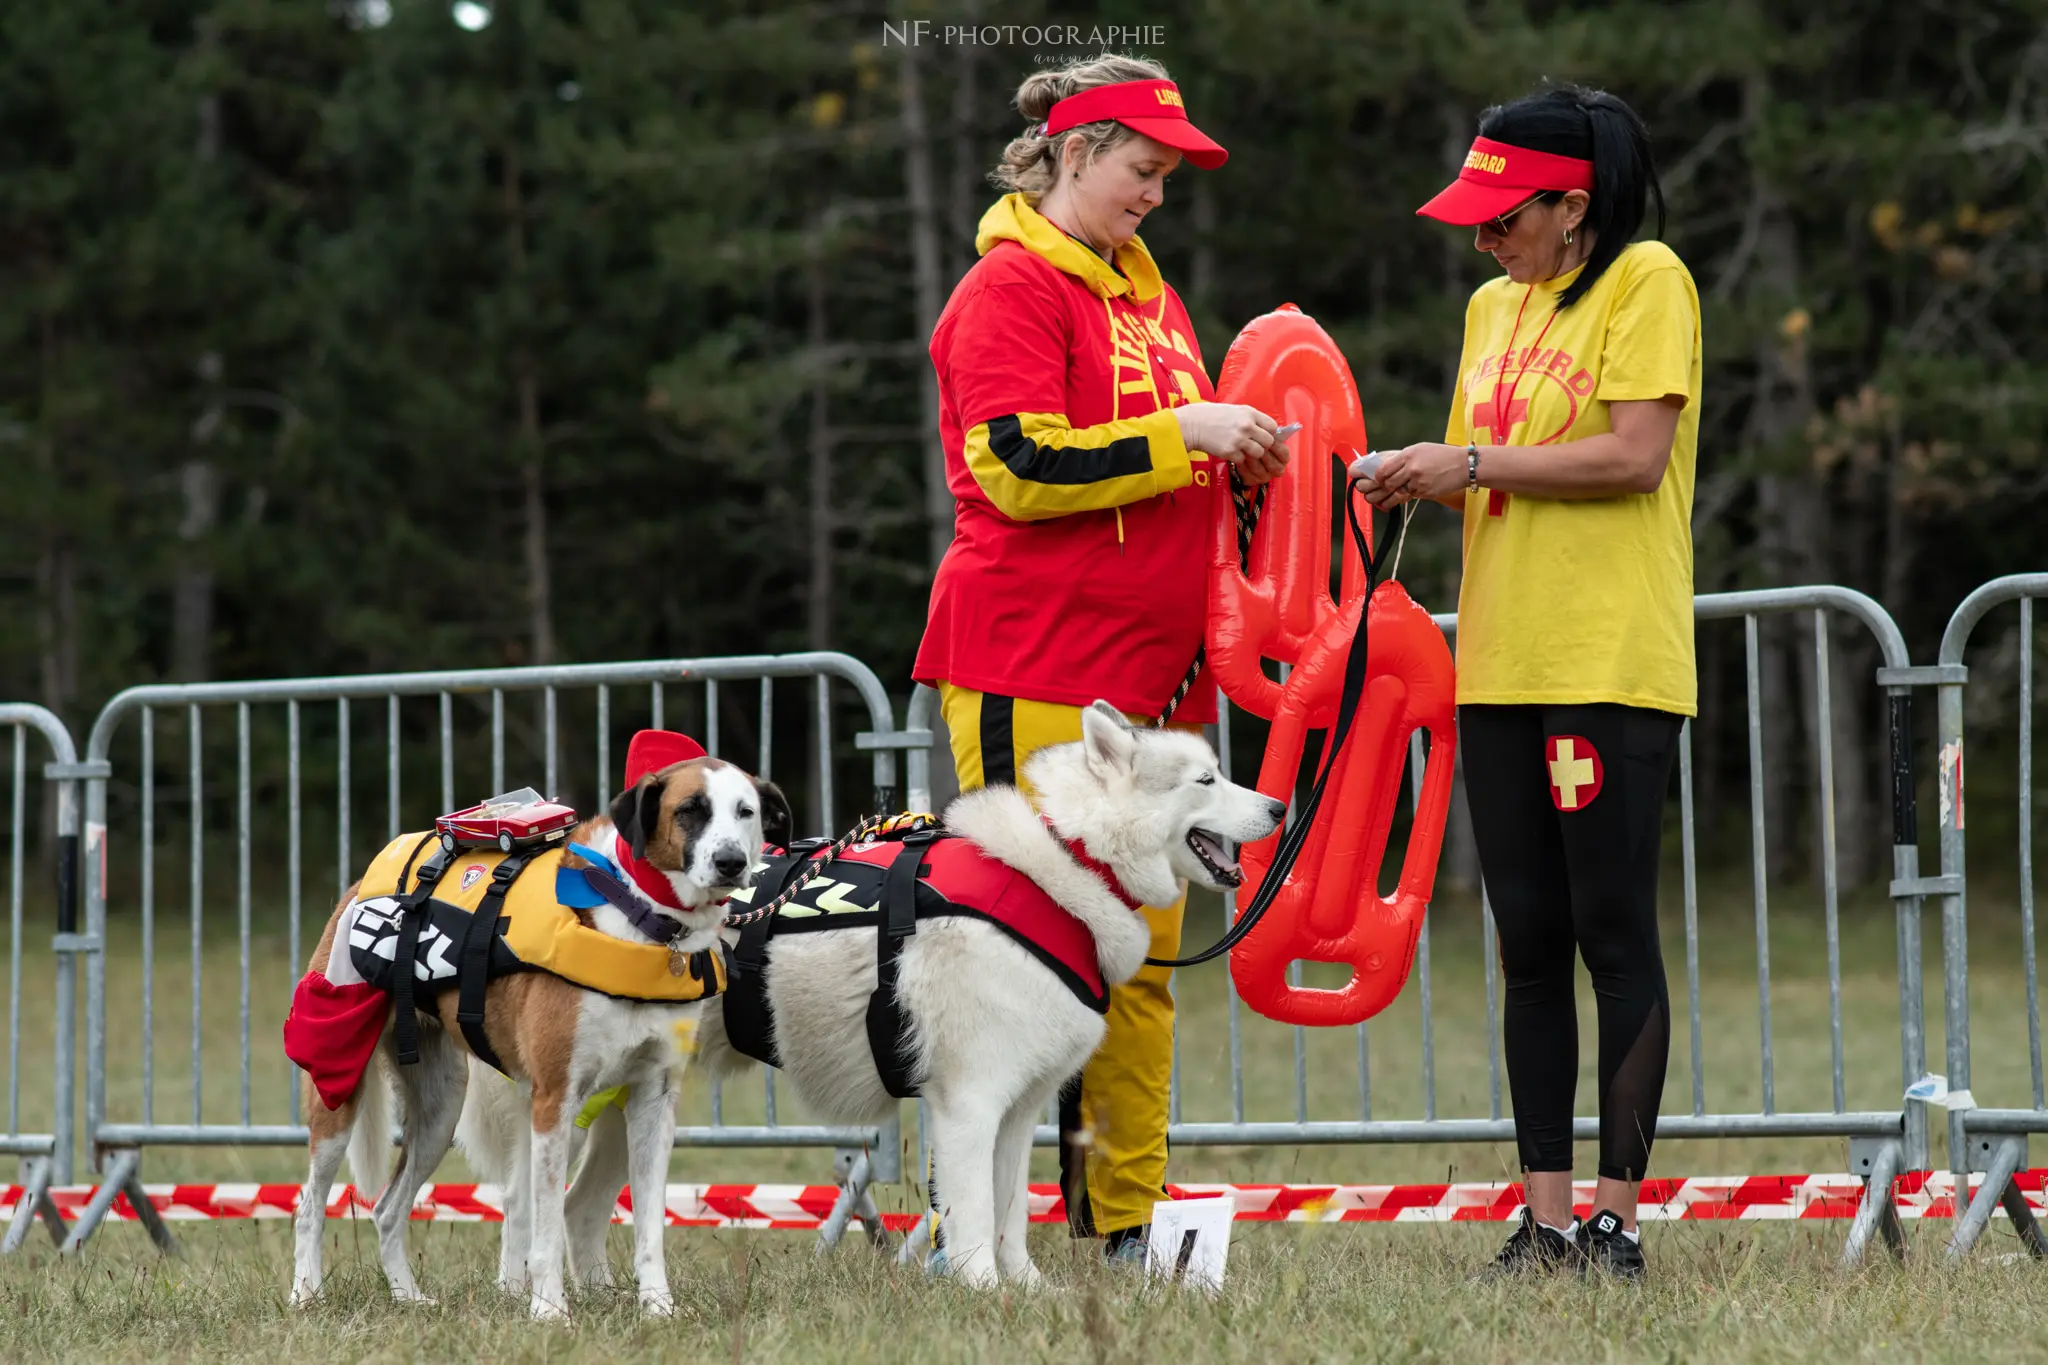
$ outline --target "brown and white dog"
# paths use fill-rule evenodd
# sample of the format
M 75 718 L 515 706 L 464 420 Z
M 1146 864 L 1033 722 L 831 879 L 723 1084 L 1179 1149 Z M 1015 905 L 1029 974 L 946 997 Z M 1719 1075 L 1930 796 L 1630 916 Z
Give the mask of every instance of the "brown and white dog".
M 564 1196 L 577 1114 L 598 1092 L 625 1085 L 629 1179 L 635 1208 L 661 1208 L 674 1128 L 675 1024 L 704 1005 L 636 1002 L 609 997 L 541 970 L 498 977 L 487 986 L 485 1031 L 530 1118 L 529 1140 L 513 1142 L 500 1264 L 500 1287 L 529 1293 L 534 1318 L 558 1318 L 566 1314 Z M 609 816 L 580 824 L 570 837 L 632 870 L 667 881 L 673 908 L 628 879 L 636 915 L 606 903 L 580 913 L 591 928 L 630 942 L 658 942 L 635 925 L 653 913 L 681 925 L 683 952 L 715 948 L 729 894 L 748 885 L 765 838 L 781 843 L 790 838 L 790 809 L 780 790 L 721 760 L 700 757 L 643 776 L 613 803 Z M 419 1007 L 419 1063 L 397 1066 L 389 1024 L 357 1092 L 336 1109 L 327 1109 L 307 1077 L 303 1085 L 310 1129 L 310 1169 L 297 1213 L 293 1304 L 306 1303 L 320 1291 L 325 1207 L 341 1158 L 347 1153 L 359 1187 L 376 1188 L 388 1154 L 385 1084 L 395 1084 L 400 1099 L 401 1155 L 374 1207 L 380 1256 L 395 1301 L 426 1302 L 407 1261 L 406 1230 L 415 1196 L 448 1151 L 463 1109 L 468 1075 L 454 989 Z M 634 1259 L 642 1310 L 660 1316 L 674 1312 L 661 1248 L 663 1218 L 636 1219 Z M 310 960 L 311 970 L 327 974 L 337 943 L 346 945 L 359 902 L 352 887 L 335 910 Z

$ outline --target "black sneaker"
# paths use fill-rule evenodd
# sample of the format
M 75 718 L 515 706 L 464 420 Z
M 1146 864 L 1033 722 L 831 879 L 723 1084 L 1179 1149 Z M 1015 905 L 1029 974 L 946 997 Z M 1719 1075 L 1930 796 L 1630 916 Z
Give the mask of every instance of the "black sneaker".
M 1587 1268 L 1626 1281 L 1641 1281 L 1646 1275 L 1646 1263 L 1639 1242 L 1624 1233 L 1622 1221 L 1613 1211 L 1600 1210 L 1579 1231 L 1579 1246 Z
M 1150 1231 L 1149 1224 L 1107 1233 L 1104 1244 L 1104 1258 L 1106 1263 L 1114 1267 L 1143 1269 L 1146 1265 Z
M 1526 1274 L 1574 1273 L 1583 1269 L 1585 1257 L 1580 1245 L 1571 1238 L 1537 1221 L 1532 1211 L 1524 1207 L 1520 1227 L 1509 1239 L 1492 1263 L 1475 1272 L 1470 1278 L 1479 1281 Z

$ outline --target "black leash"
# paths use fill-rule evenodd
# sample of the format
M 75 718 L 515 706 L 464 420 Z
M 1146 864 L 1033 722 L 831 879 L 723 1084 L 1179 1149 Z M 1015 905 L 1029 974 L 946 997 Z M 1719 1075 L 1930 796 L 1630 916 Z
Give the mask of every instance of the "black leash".
M 1212 946 L 1189 957 L 1166 959 L 1147 957 L 1146 965 L 1172 967 L 1198 965 L 1227 953 L 1248 935 L 1279 896 L 1307 840 L 1337 758 L 1347 740 L 1365 682 L 1368 647 L 1368 621 L 1371 598 L 1381 581 L 1382 568 L 1391 566 L 1391 556 L 1384 565 L 1374 557 L 1358 517 L 1357 502 L 1346 483 L 1344 497 L 1352 537 L 1367 571 L 1367 586 L 1358 624 L 1347 657 L 1336 724 L 1328 735 L 1315 780 L 1292 825 L 1285 831 L 1259 892 L 1250 905 L 1243 908 L 1225 934 Z M 1404 527 L 1413 507 L 1405 505 L 1396 513 Z M 1240 517 L 1240 540 L 1247 539 Z

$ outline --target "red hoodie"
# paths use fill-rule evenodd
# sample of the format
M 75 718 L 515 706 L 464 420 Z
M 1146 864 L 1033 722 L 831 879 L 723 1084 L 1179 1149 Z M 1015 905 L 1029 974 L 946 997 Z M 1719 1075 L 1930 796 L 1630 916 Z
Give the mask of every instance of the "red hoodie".
M 915 679 L 1077 707 L 1102 697 L 1126 712 L 1151 715 L 1164 708 L 1204 639 L 1206 552 L 1214 493 L 1227 465 L 1186 449 L 1172 407 L 1214 398 L 1185 308 L 1137 237 L 1117 250 L 1115 269 L 1012 193 L 989 209 L 976 240 L 981 259 L 958 284 L 934 331 L 930 350 L 937 374 L 949 487 L 956 501 L 955 538 L 936 574 Z M 1216 719 L 1214 687 L 1204 677 L 1177 711 L 1176 719 L 1200 724 Z

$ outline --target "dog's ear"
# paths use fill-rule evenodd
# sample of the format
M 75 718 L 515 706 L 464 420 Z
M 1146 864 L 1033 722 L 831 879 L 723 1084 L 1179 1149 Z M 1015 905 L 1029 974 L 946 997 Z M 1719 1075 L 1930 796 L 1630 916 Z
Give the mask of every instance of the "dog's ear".
M 614 826 L 621 838 L 625 840 L 634 857 L 641 857 L 659 819 L 665 784 L 650 773 L 622 793 L 612 802 L 609 813 Z
M 764 843 L 786 849 L 794 838 L 794 819 L 792 809 L 783 791 L 772 781 L 756 778 L 755 783 L 760 804 L 760 813 Z
M 1099 700 L 1081 711 L 1084 753 L 1091 768 L 1104 774 L 1126 772 L 1132 768 L 1135 758 L 1136 742 L 1133 730 L 1121 713 L 1105 701 Z

